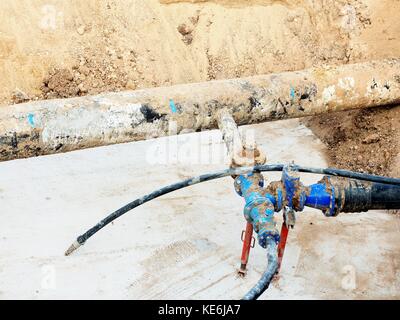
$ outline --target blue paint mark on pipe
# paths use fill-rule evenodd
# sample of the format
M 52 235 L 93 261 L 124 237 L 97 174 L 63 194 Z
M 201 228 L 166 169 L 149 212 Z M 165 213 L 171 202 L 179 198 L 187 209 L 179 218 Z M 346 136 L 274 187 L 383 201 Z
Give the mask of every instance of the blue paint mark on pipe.
M 295 89 L 292 87 L 291 86 L 290 92 L 290 96 L 293 101 L 295 98 Z
M 171 99 L 169 103 L 172 113 L 177 113 L 177 108 L 173 100 Z
M 31 126 L 33 128 L 35 128 L 34 118 L 34 114 L 28 114 L 27 118 L 28 122 Z

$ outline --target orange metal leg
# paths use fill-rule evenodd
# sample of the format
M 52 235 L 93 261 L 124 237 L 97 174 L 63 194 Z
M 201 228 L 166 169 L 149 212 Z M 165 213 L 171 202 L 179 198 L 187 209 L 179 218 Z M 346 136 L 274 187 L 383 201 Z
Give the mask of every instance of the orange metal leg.
M 239 274 L 244 276 L 246 273 L 247 264 L 249 259 L 250 250 L 252 247 L 254 248 L 253 225 L 251 223 L 247 223 L 246 230 L 242 232 L 242 237 L 243 245 L 241 259 L 241 265 L 239 270 Z M 281 228 L 280 241 L 278 247 L 278 269 L 277 273 L 279 272 L 283 258 L 284 253 L 288 236 L 289 230 L 284 221 Z
M 253 234 L 253 226 L 251 223 L 247 223 L 245 232 L 243 230 L 242 237 L 243 245 L 241 259 L 241 265 L 239 270 L 239 274 L 244 276 L 246 272 L 246 269 L 249 257 L 251 247 L 254 247 Z
M 289 231 L 288 227 L 287 227 L 285 222 L 283 222 L 281 230 L 280 241 L 278 247 L 278 271 L 276 272 L 279 272 L 281 265 L 284 253 L 288 235 Z

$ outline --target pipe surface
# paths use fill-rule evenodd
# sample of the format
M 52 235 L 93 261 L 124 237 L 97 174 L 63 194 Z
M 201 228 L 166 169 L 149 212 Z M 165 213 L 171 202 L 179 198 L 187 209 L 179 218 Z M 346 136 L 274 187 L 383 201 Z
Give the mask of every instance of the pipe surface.
M 400 58 L 331 67 L 323 67 L 294 72 L 289 72 L 228 80 L 223 80 L 106 94 L 68 99 L 32 102 L 0 108 L 0 161 L 68 151 L 97 146 L 141 140 L 186 132 L 217 128 L 217 111 L 226 108 L 239 125 L 291 118 L 296 118 L 330 112 L 400 103 Z
M 227 110 L 223 109 L 218 114 L 217 120 L 218 122 L 218 126 L 222 134 L 222 137 L 225 143 L 227 150 L 228 155 L 232 165 L 240 163 L 236 166 L 240 166 L 243 151 L 244 151 L 242 140 L 240 133 L 235 121 L 232 116 Z M 248 165 L 254 165 L 254 161 L 253 163 Z M 247 165 L 246 162 L 243 166 Z
M 246 134 L 242 136 L 233 117 L 225 108 L 217 112 L 217 116 L 218 126 L 222 134 L 223 139 L 227 148 L 228 156 L 231 163 L 231 167 L 253 166 L 257 164 L 266 164 L 266 155 L 258 148 L 254 138 L 252 135 Z

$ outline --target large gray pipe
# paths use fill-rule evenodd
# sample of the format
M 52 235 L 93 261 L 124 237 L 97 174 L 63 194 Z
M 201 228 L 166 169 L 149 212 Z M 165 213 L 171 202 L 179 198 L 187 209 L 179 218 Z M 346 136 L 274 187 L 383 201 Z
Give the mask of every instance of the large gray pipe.
M 33 102 L 0 108 L 0 161 L 67 151 L 90 147 L 147 139 L 172 134 L 217 128 L 217 111 L 225 107 L 240 125 L 289 118 L 295 118 L 337 111 L 400 103 L 400 59 L 385 60 L 334 67 L 317 68 L 300 71 L 266 75 L 237 79 L 206 82 L 99 95 L 60 100 L 53 100 Z

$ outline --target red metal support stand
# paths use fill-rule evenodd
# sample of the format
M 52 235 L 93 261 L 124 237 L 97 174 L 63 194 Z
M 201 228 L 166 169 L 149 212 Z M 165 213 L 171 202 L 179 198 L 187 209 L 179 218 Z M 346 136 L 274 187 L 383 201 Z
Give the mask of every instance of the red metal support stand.
M 280 270 L 282 261 L 288 236 L 289 230 L 285 222 L 283 222 L 281 230 L 279 246 L 278 244 L 278 273 Z
M 251 247 L 252 248 L 254 248 L 255 243 L 255 239 L 253 236 L 253 226 L 251 223 L 247 223 L 246 228 L 246 230 L 242 232 L 242 237 L 243 245 L 241 259 L 241 265 L 239 270 L 239 274 L 243 276 L 246 274 L 246 269 L 249 257 Z
M 255 243 L 255 239 L 253 236 L 253 227 L 251 223 L 247 223 L 246 230 L 242 232 L 242 238 L 243 244 L 241 260 L 241 265 L 239 270 L 239 274 L 243 276 L 246 274 L 246 270 L 249 258 L 251 248 L 254 248 Z M 277 274 L 280 270 L 281 266 L 285 249 L 289 231 L 289 229 L 284 221 L 281 228 L 280 241 L 278 247 L 278 269 Z

